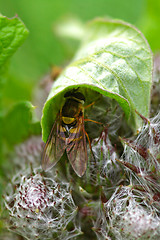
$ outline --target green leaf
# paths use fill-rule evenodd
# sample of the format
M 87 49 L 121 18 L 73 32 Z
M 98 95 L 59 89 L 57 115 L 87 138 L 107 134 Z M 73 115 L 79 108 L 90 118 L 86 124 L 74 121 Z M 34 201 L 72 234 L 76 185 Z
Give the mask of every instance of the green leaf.
M 23 42 L 28 34 L 28 31 L 20 19 L 17 17 L 10 19 L 4 16 L 0 15 L 0 77 L 0 123 L 1 127 L 0 132 L 0 156 L 2 160 L 2 139 L 3 131 L 5 127 L 2 128 L 2 126 L 7 125 L 9 130 L 10 128 L 9 123 L 7 123 L 6 120 L 3 124 L 2 104 L 1 103 L 3 95 L 3 87 L 5 82 L 4 79 L 4 74 L 5 76 L 7 62 L 9 59 L 18 48 Z M 10 136 L 15 139 L 15 134 L 14 136 Z M 11 119 L 8 120 L 11 121 Z M 12 133 L 12 132 L 13 131 L 9 132 Z
M 10 19 L 6 17 L 1 15 L 0 18 L 0 67 L 10 58 L 17 49 L 23 42 L 28 34 L 28 31 L 22 21 L 17 17 Z
M 148 117 L 150 100 L 150 93 L 152 77 L 152 53 L 146 40 L 140 31 L 130 24 L 120 21 L 100 19 L 96 19 L 87 26 L 85 36 L 80 49 L 71 63 L 54 83 L 43 110 L 42 122 L 43 140 L 46 141 L 57 113 L 62 105 L 64 92 L 65 92 L 72 88 L 79 87 L 88 89 L 86 97 L 92 101 L 93 90 L 97 92 L 102 94 L 117 101 L 123 110 L 128 120 L 131 127 L 135 130 L 141 125 L 141 119 L 135 113 L 135 109 L 144 116 Z
M 40 125 L 41 124 L 37 122 L 33 122 L 33 111 L 35 107 L 29 102 L 25 101 L 26 102 L 21 102 L 14 105 L 6 115 L 4 118 L 3 129 L 3 136 L 4 138 L 7 142 L 7 144 L 12 145 L 19 143 L 23 141 L 31 135 L 33 134 L 37 134 L 36 135 L 41 133 Z

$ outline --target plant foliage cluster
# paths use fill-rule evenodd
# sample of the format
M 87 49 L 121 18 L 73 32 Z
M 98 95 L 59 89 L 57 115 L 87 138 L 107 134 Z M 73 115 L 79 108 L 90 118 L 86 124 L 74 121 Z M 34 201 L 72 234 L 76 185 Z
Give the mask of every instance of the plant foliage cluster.
M 44 104 L 41 126 L 38 117 L 38 110 L 28 101 L 21 101 L 12 105 L 9 109 L 3 109 L 1 100 L 0 116 L 1 126 L 0 143 L 3 138 L 3 149 L 1 146 L 1 186 L 10 181 L 5 189 L 4 200 L 7 210 L 0 209 L 2 217 L 0 221 L 2 238 L 19 239 L 19 235 L 25 239 L 96 239 L 100 240 L 107 239 L 133 239 L 157 239 L 160 235 L 160 148 L 160 116 L 156 114 L 160 101 L 158 97 L 159 91 L 160 74 L 158 56 L 155 61 L 153 89 L 151 93 L 152 75 L 152 55 L 149 45 L 141 32 L 130 24 L 120 21 L 101 19 L 96 19 L 84 28 L 80 35 L 82 39 L 81 46 L 70 64 L 59 74 L 60 69 L 54 67 L 51 75 L 42 80 L 40 87 L 34 93 L 34 100 L 39 106 Z M 40 166 L 41 156 L 44 145 L 42 139 L 46 142 L 57 114 L 64 102 L 64 95 L 68 90 L 77 88 L 84 94 L 86 99 L 85 106 L 93 102 L 96 102 L 84 111 L 85 117 L 103 123 L 101 127 L 89 122 L 84 125 L 91 142 L 91 150 L 88 145 L 88 160 L 86 174 L 80 178 L 75 174 L 65 154 L 52 171 L 43 172 Z M 23 42 L 28 34 L 28 30 L 18 17 L 11 19 L 0 15 L 0 69 L 1 73 L 0 86 L 4 89 L 9 59 Z M 149 118 L 150 104 L 151 98 L 151 114 L 152 118 Z M 6 223 L 11 232 L 7 232 L 5 228 Z M 1 91 L 2 97 L 5 91 Z

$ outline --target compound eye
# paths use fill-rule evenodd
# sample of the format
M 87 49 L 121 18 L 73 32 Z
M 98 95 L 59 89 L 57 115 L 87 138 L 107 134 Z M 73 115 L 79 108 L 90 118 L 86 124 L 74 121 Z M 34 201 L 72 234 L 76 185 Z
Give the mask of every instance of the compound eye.
M 73 91 L 69 91 L 64 94 L 65 99 L 66 98 L 71 97 L 77 98 L 76 99 L 85 101 L 85 99 L 84 95 L 80 92 L 79 92 L 75 89 L 71 90 Z
M 74 97 L 80 100 L 86 101 L 85 100 L 85 99 L 84 95 L 80 92 L 76 92 Z
M 71 96 L 72 92 L 73 91 L 69 91 L 65 93 L 64 96 L 66 98 Z

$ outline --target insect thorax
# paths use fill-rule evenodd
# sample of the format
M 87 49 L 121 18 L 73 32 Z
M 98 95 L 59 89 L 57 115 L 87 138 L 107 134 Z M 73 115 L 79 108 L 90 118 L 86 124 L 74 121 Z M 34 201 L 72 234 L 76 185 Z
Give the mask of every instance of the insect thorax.
M 68 98 L 65 103 L 63 107 L 62 106 L 61 115 L 61 124 L 63 128 L 64 134 L 65 132 L 66 137 L 69 137 L 71 131 L 75 131 L 73 130 L 76 129 L 79 123 L 80 118 L 83 114 L 83 107 L 81 102 L 77 101 L 77 100 L 72 98 Z
M 71 118 L 77 118 L 83 114 L 82 111 L 83 110 L 82 103 L 74 99 L 70 98 L 68 99 L 66 99 L 66 101 L 62 108 L 61 113 L 62 117 Z M 68 124 L 67 121 L 66 124 Z

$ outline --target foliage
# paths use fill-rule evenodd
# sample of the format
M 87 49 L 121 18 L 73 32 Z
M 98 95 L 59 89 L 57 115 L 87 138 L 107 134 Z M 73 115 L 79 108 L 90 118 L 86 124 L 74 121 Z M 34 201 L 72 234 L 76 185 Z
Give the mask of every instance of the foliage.
M 24 101 L 26 102 L 21 102 L 14 105 L 5 115 L 3 121 L 4 122 L 3 125 L 4 125 L 3 132 L 4 140 L 10 145 L 14 145 L 23 141 L 31 135 L 35 135 L 40 133 L 41 130 L 39 122 L 33 122 L 33 112 L 35 108 L 30 102 Z M 17 130 L 18 128 L 18 132 Z
M 52 89 L 43 109 L 42 125 L 43 133 L 43 140 L 46 142 L 48 136 L 60 105 L 63 100 L 63 91 L 65 92 L 70 88 L 75 88 L 79 87 L 84 88 L 89 88 L 85 99 L 95 99 L 93 94 L 91 98 L 90 90 L 95 90 L 95 96 L 99 93 L 116 100 L 122 108 L 133 129 L 140 127 L 140 121 L 135 113 L 135 109 L 145 116 L 149 114 L 150 93 L 152 77 L 152 55 L 149 47 L 144 37 L 139 31 L 129 24 L 119 21 L 106 20 L 102 19 L 97 19 L 89 24 L 84 35 L 84 38 L 80 49 L 69 66 L 65 69 L 53 85 Z
M 0 16 L 0 62 L 0 67 L 1 77 L 0 81 L 1 89 L 1 96 L 3 96 L 3 90 L 5 70 L 6 63 L 13 54 L 23 42 L 28 34 L 28 30 L 26 29 L 24 25 L 20 19 L 16 17 L 11 19 L 8 18 L 3 16 Z M 4 114 L 2 111 L 2 101 L 0 105 L 1 107 L 0 111 L 1 121 L 1 125 L 2 127 L 5 123 L 5 121 L 2 121 L 2 114 Z M 3 129 L 1 127 L 1 131 L 0 138 L 2 138 L 2 131 Z M 19 125 L 16 125 L 16 130 L 18 126 Z
M 159 14 L 160 6 L 158 0 L 137 0 L 133 2 L 114 0 L 85 1 L 63 0 L 59 2 L 47 0 L 43 2 L 38 1 L 0 0 L 1 9 L 2 13 L 12 17 L 16 12 L 28 27 L 30 34 L 23 46 L 19 48 L 28 34 L 27 30 L 22 21 L 17 16 L 11 19 L 0 15 L 0 74 L 0 147 L 3 151 L 0 155 L 0 193 L 4 193 L 4 200 L 7 210 L 0 203 L 0 238 L 17 240 L 26 238 L 31 239 L 35 237 L 39 239 L 72 239 L 77 240 L 91 239 L 96 240 L 113 239 L 158 239 L 160 235 L 160 218 L 159 211 L 160 207 L 159 146 L 160 136 L 159 131 L 160 127 L 159 104 L 160 62 L 158 53 L 155 59 L 153 77 L 153 86 L 151 94 L 151 111 L 149 111 L 152 58 L 150 49 L 143 35 L 133 26 L 117 20 L 111 21 L 110 17 L 122 19 L 133 24 L 143 32 L 149 43 L 153 52 L 159 51 Z M 42 150 L 44 146 L 41 136 L 40 118 L 44 102 L 46 102 L 44 110 L 45 118 L 43 122 L 43 139 L 46 141 L 56 114 L 64 103 L 64 93 L 77 86 L 86 98 L 85 106 L 95 100 L 95 104 L 84 110 L 86 118 L 101 122 L 103 126 L 89 122 L 85 122 L 85 129 L 91 141 L 92 154 L 88 145 L 88 163 L 85 175 L 80 178 L 74 172 L 65 154 L 56 166 L 50 172 L 42 172 L 40 165 Z M 106 68 L 92 63 L 89 58 L 93 57 L 88 50 L 92 42 L 94 52 L 99 45 L 97 41 L 101 41 L 107 37 L 111 44 L 108 55 L 105 55 L 107 63 L 114 63 L 114 68 L 121 82 L 115 81 L 115 85 L 103 83 L 97 82 L 98 77 L 109 73 Z M 59 72 L 59 68 L 53 67 L 50 74 L 45 75 L 37 88 L 36 84 L 40 79 L 42 75 L 49 71 L 51 65 L 60 64 L 64 66 L 73 57 L 82 38 L 84 40 L 72 62 L 62 73 L 51 88 Z M 107 16 L 108 22 L 92 21 L 85 30 L 85 22 L 98 16 L 102 17 Z M 73 68 L 79 71 L 76 76 L 76 81 L 63 82 L 67 74 L 72 78 Z M 87 86 L 80 83 L 86 78 L 88 82 L 89 78 L 88 73 L 93 76 Z M 126 82 L 125 89 L 129 90 L 129 94 L 122 90 L 121 83 L 125 78 Z M 143 125 L 136 136 L 132 131 L 138 128 L 141 121 Z M 97 60 L 103 61 L 103 52 L 101 48 L 101 55 L 95 54 Z M 135 79 L 135 85 L 131 84 L 127 79 Z M 58 229 L 54 228 L 56 223 L 59 222 Z M 81 79 L 83 66 L 85 73 Z M 50 95 L 47 102 L 46 98 L 51 89 Z M 128 68 L 125 72 L 122 63 Z M 114 46 L 112 32 L 116 41 Z M 130 116 L 130 121 L 126 122 L 126 118 Z M 119 31 L 116 36 L 116 29 L 126 31 Z M 12 231 L 8 233 L 6 226 Z M 138 101 L 140 96 L 143 101 Z M 28 101 L 32 100 L 32 104 Z
M 12 55 L 22 43 L 28 34 L 28 32 L 24 25 L 19 18 L 16 17 L 12 19 L 8 19 L 7 17 L 0 16 L 0 30 L 1 30 L 0 34 L 0 38 L 1 42 L 0 49 L 1 54 L 0 57 L 0 67 L 2 67 L 5 63 Z

